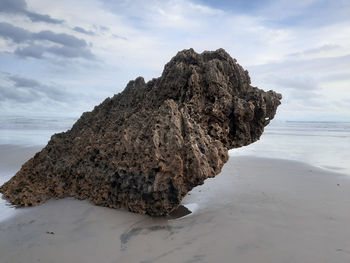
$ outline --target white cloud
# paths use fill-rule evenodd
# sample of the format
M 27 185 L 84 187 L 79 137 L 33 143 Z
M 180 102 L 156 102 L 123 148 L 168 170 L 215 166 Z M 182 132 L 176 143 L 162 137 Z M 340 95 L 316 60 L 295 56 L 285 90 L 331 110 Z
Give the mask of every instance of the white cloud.
M 86 104 L 82 103 L 77 107 L 82 111 L 91 109 L 94 103 L 123 89 L 127 81 L 140 75 L 148 79 L 159 76 L 165 63 L 180 50 L 192 47 L 198 52 L 224 47 L 244 67 L 250 71 L 253 84 L 265 90 L 273 89 L 285 95 L 277 117 L 287 119 L 303 118 L 303 113 L 314 118 L 334 118 L 334 106 L 342 119 L 350 119 L 350 108 L 347 104 L 350 72 L 350 19 L 334 17 L 344 17 L 344 10 L 350 10 L 345 2 L 343 10 L 331 2 L 326 10 L 318 0 L 300 1 L 277 1 L 267 2 L 262 9 L 244 13 L 225 11 L 189 0 L 113 1 L 85 0 L 74 4 L 69 0 L 53 1 L 27 0 L 28 9 L 39 14 L 47 14 L 51 17 L 66 21 L 62 24 L 28 23 L 28 17 L 0 15 L 0 22 L 7 22 L 32 32 L 49 30 L 57 34 L 68 34 L 85 41 L 96 57 L 96 61 L 73 61 L 66 58 L 51 57 L 43 61 L 32 59 L 20 60 L 21 68 L 14 66 L 20 62 L 7 53 L 3 53 L 7 70 L 13 75 L 17 69 L 45 82 L 52 80 L 75 91 L 82 90 L 93 99 Z M 17 47 L 0 38 L 0 45 L 3 51 L 12 52 Z M 314 14 L 327 11 L 328 23 L 323 23 L 321 18 Z M 73 54 L 67 51 L 66 56 Z

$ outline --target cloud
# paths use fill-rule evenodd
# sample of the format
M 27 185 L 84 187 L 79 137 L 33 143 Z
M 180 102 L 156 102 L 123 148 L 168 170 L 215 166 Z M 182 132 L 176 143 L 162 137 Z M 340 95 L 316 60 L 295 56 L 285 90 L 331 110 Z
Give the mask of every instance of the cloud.
M 6 39 L 9 39 L 16 43 L 20 43 L 24 42 L 28 40 L 32 37 L 32 33 L 22 28 L 16 27 L 8 23 L 1 23 L 0 21 L 0 37 L 2 37 Z
M 0 101 L 8 101 L 18 103 L 31 103 L 37 101 L 47 100 L 59 102 L 66 102 L 72 99 L 72 95 L 53 85 L 47 85 L 33 79 L 7 73 L 7 74 L 2 73 L 3 79 L 0 84 Z
M 94 57 L 86 41 L 65 33 L 55 33 L 48 30 L 44 30 L 37 33 L 29 31 L 19 27 L 14 26 L 8 23 L 0 23 L 0 37 L 10 40 L 18 44 L 26 44 L 26 46 L 17 47 L 14 52 L 17 56 L 23 57 L 42 58 L 44 53 L 50 53 L 54 55 L 69 58 L 77 58 L 79 57 L 87 59 L 93 59 Z M 51 45 L 46 45 L 48 41 Z M 39 41 L 39 44 L 35 43 Z
M 308 76 L 299 76 L 295 77 L 295 76 L 291 77 L 285 76 L 282 77 L 275 74 L 267 75 L 265 79 L 271 83 L 273 83 L 277 86 L 283 87 L 283 89 L 294 90 L 309 92 L 311 91 L 315 91 L 319 88 L 317 83 L 312 77 Z
M 27 58 L 25 57 L 30 57 L 39 59 L 43 58 L 44 50 L 45 52 L 45 47 L 40 45 L 31 45 L 24 47 L 20 47 L 15 50 L 14 53 L 15 54 L 20 57 Z
M 332 73 L 322 76 L 320 79 L 325 82 L 332 82 L 347 81 L 345 82 L 350 83 L 350 70 L 345 71 L 347 72 L 340 72 Z
M 334 118 L 334 108 L 337 108 L 339 115 L 339 119 L 349 119 L 350 114 L 349 109 L 349 104 L 341 103 L 341 100 L 350 98 L 348 91 L 349 86 L 350 66 L 350 55 L 330 57 L 322 57 L 306 59 L 288 59 L 282 60 L 277 63 L 269 63 L 248 68 L 254 85 L 264 89 L 272 89 L 282 93 L 283 97 L 281 108 L 279 110 L 278 118 L 285 119 L 298 119 L 309 118 L 308 116 L 313 116 L 311 118 L 327 120 Z
M 104 4 L 105 8 L 117 14 L 123 15 L 128 22 L 136 28 L 145 30 L 150 29 L 150 30 L 158 28 L 158 29 L 165 28 L 176 30 L 188 31 L 192 29 L 200 29 L 202 25 L 199 20 L 203 17 L 210 18 L 226 14 L 223 10 L 211 7 L 190 1 L 183 0 L 167 1 L 152 0 L 147 2 L 138 0 L 132 1 L 127 0 L 125 1 L 112 1 L 102 0 L 101 2 Z
M 127 40 L 129 39 L 127 38 L 116 34 L 112 34 L 113 37 L 118 39 Z
M 95 57 L 91 52 L 91 51 L 85 48 L 79 49 L 81 48 L 76 48 L 68 46 L 63 46 L 59 47 L 57 46 L 53 46 L 45 49 L 45 51 L 56 55 L 59 56 L 69 58 L 79 58 L 79 57 L 87 59 L 94 59 Z
M 64 20 L 56 19 L 50 17 L 49 15 L 36 13 L 37 12 L 32 12 L 27 9 L 27 5 L 25 0 L 1 0 L 0 3 L 0 12 L 4 13 L 17 14 L 21 14 L 27 16 L 31 21 L 36 22 L 44 22 L 54 24 L 61 24 L 65 21 Z
M 60 57 L 71 58 L 77 58 L 94 59 L 95 57 L 90 51 L 90 50 L 83 48 L 84 49 L 75 48 L 67 46 L 55 46 L 47 47 L 40 45 L 32 45 L 25 47 L 21 48 L 21 47 L 17 48 L 14 53 L 15 54 L 20 57 L 27 58 L 25 57 L 30 57 L 34 58 L 41 59 L 45 53 L 52 54 Z
M 249 13 L 252 15 L 257 15 L 264 18 L 264 23 L 272 27 L 285 28 L 294 28 L 307 29 L 311 30 L 315 28 L 325 27 L 330 25 L 344 22 L 349 20 L 350 5 L 349 1 L 343 0 L 338 1 L 326 0 L 315 0 L 293 1 L 279 0 L 281 1 L 272 1 L 268 0 L 266 1 L 258 1 L 262 4 L 258 8 Z
M 7 78 L 10 80 L 14 82 L 14 86 L 17 87 L 27 87 L 31 88 L 34 87 L 38 87 L 42 86 L 38 81 L 31 79 L 15 76 L 11 76 L 11 75 Z
M 73 28 L 74 31 L 88 35 L 95 35 L 95 33 L 93 31 L 84 29 L 84 28 L 76 26 L 76 27 Z
M 108 31 L 111 29 L 108 27 L 104 26 L 101 25 L 97 27 L 102 31 Z
M 336 50 L 342 47 L 339 45 L 330 44 L 326 44 L 315 48 L 307 49 L 302 51 L 289 54 L 287 56 L 293 57 L 294 56 L 306 55 L 313 54 L 318 54 L 322 52 Z
M 318 82 L 313 77 L 305 75 L 300 75 L 288 76 L 288 74 L 280 74 L 277 72 L 275 73 L 270 73 L 264 74 L 262 78 L 258 81 L 261 83 L 261 87 L 265 89 L 273 89 L 283 94 L 283 104 L 289 104 L 298 101 L 305 105 L 315 105 L 315 103 L 318 105 L 315 101 L 323 98 L 319 93 L 320 87 Z
M 2 0 L 0 3 L 0 10 L 3 12 L 7 12 L 11 13 L 22 12 L 26 10 L 27 9 L 27 5 L 25 1 L 23 0 Z
M 70 35 L 63 33 L 55 33 L 51 31 L 45 30 L 46 31 L 41 31 L 37 33 L 32 33 L 32 38 L 36 40 L 47 40 L 55 43 L 74 48 L 85 48 L 87 45 L 86 41 L 82 39 L 79 39 L 72 35 Z
M 25 90 L 18 92 L 18 90 L 14 89 L 11 87 L 7 87 L 0 85 L 0 102 L 12 101 L 13 103 L 14 101 L 17 103 L 30 103 L 36 101 L 40 98 L 36 92 L 29 92 Z
M 70 0 L 52 1 L 48 4 L 45 0 L 28 1 L 28 9 L 25 0 L 0 0 L 0 9 L 7 14 L 19 14 L 28 18 L 27 12 L 38 14 L 51 14 L 58 18 L 64 19 L 64 24 L 39 25 L 17 16 L 6 16 L 0 25 L 0 61 L 13 75 L 22 74 L 47 83 L 53 81 L 78 93 L 83 90 L 86 97 L 78 102 L 71 102 L 76 112 L 88 110 L 103 97 L 121 91 L 129 80 L 141 75 L 148 79 L 159 76 L 165 63 L 180 50 L 192 47 L 198 52 L 205 50 L 214 50 L 220 47 L 225 48 L 245 68 L 249 70 L 253 84 L 265 90 L 274 89 L 284 95 L 277 118 L 290 119 L 294 112 L 299 112 L 298 118 L 306 114 L 327 119 L 327 111 L 332 112 L 337 101 L 350 98 L 348 86 L 350 73 L 350 32 L 349 1 L 314 0 L 296 1 L 263 1 L 155 0 L 148 1 L 136 0 L 111 1 L 105 0 L 86 0 L 83 5 L 72 5 Z M 349 105 L 338 103 L 344 115 L 350 116 Z M 11 79 L 6 85 L 0 81 L 1 86 L 19 89 Z M 30 94 L 41 94 L 40 90 L 32 90 Z M 43 105 L 38 101 L 36 109 Z M 61 114 L 70 114 L 72 109 Z M 37 59 L 24 59 L 29 57 Z
M 44 22 L 54 24 L 61 24 L 65 21 L 64 20 L 56 19 L 51 18 L 49 15 L 45 15 L 32 12 L 28 11 L 27 11 L 23 14 L 26 14 L 29 18 L 31 21 L 36 22 Z

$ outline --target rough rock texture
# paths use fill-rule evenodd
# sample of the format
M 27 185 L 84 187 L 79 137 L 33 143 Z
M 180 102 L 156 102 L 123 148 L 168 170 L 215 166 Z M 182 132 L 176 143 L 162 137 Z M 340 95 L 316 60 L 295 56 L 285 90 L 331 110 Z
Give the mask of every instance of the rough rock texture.
M 23 165 L 20 171 L 9 181 L 0 188 L 4 198 L 17 205 L 30 206 L 40 204 L 51 198 L 74 197 L 80 199 L 87 199 L 97 205 L 116 208 L 124 207 L 134 212 L 158 216 L 167 214 L 178 207 L 183 197 L 194 187 L 203 183 L 205 179 L 217 175 L 228 158 L 228 150 L 246 145 L 258 140 L 264 129 L 276 113 L 276 108 L 280 103 L 281 95 L 271 91 L 265 92 L 250 85 L 250 79 L 246 71 L 222 49 L 212 52 L 197 53 L 192 49 L 179 52 L 165 67 L 162 76 L 145 83 L 142 77 L 130 82 L 123 92 L 107 99 L 92 111 L 84 113 L 69 131 L 53 135 L 46 147 Z

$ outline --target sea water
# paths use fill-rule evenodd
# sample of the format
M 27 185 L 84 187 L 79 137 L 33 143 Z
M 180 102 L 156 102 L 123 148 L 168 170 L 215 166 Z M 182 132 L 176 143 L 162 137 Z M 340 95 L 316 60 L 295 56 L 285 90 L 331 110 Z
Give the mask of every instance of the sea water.
M 274 120 L 266 127 L 264 132 L 259 141 L 244 147 L 236 149 L 230 150 L 230 156 L 247 155 L 262 157 L 294 160 L 306 163 L 326 169 L 350 175 L 350 122 L 308 122 L 282 121 Z
M 230 156 L 247 155 L 252 155 L 260 157 L 286 159 L 299 161 L 340 172 L 350 174 L 350 122 L 298 122 L 273 120 L 265 129 L 264 133 L 258 141 L 247 146 L 231 150 L 229 151 Z M 36 118 L 14 117 L 0 117 L 0 145 L 35 146 L 44 146 L 53 134 L 65 131 L 71 128 L 77 118 L 63 118 L 41 117 Z M 0 178 L 1 176 L 1 166 L 0 168 Z
M 32 117 L 30 118 L 26 117 L 14 116 L 8 117 L 0 116 L 0 145 L 7 144 L 27 146 L 38 146 L 46 145 L 52 135 L 56 133 L 65 131 L 69 129 L 73 125 L 77 118 L 55 117 Z
M 236 149 L 230 150 L 229 155 L 233 156 L 251 155 L 260 157 L 295 160 L 345 174 L 350 175 L 350 123 L 344 122 L 294 122 L 273 120 L 266 128 L 259 141 L 247 146 Z M 62 132 L 71 128 L 77 118 L 60 118 L 44 117 L 36 118 L 14 117 L 0 117 L 0 147 L 5 145 L 28 146 L 44 146 L 49 140 L 54 133 Z M 15 211 L 8 206 L 9 204 L 4 200 L 0 200 L 0 222 L 11 216 Z M 11 178 L 17 171 L 13 170 L 4 169 L 0 166 L 0 185 Z

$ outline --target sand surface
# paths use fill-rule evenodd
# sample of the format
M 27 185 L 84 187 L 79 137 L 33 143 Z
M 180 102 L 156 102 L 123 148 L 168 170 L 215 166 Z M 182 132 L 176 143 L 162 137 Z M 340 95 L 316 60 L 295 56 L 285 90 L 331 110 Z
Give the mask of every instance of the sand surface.
M 37 152 L 41 150 L 41 147 L 35 146 L 30 146 L 26 147 L 13 145 L 0 145 L 0 177 L 5 173 L 13 173 L 19 170 L 24 162 L 30 159 Z
M 205 184 L 195 189 L 184 199 L 183 204 L 193 210 L 192 214 L 177 219 L 167 218 L 153 218 L 124 211 L 94 206 L 85 201 L 69 199 L 49 201 L 42 206 L 17 210 L 14 217 L 0 223 L 0 263 L 60 262 L 88 263 L 123 262 L 181 262 L 290 263 L 331 263 L 350 262 L 350 181 L 348 176 L 328 172 L 301 163 L 290 161 L 249 157 L 231 157 L 220 175 L 213 179 L 208 179 Z M 0 162 L 0 171 L 18 169 L 22 161 L 39 148 L 25 149 L 9 147 L 0 149 L 0 155 L 8 160 Z

